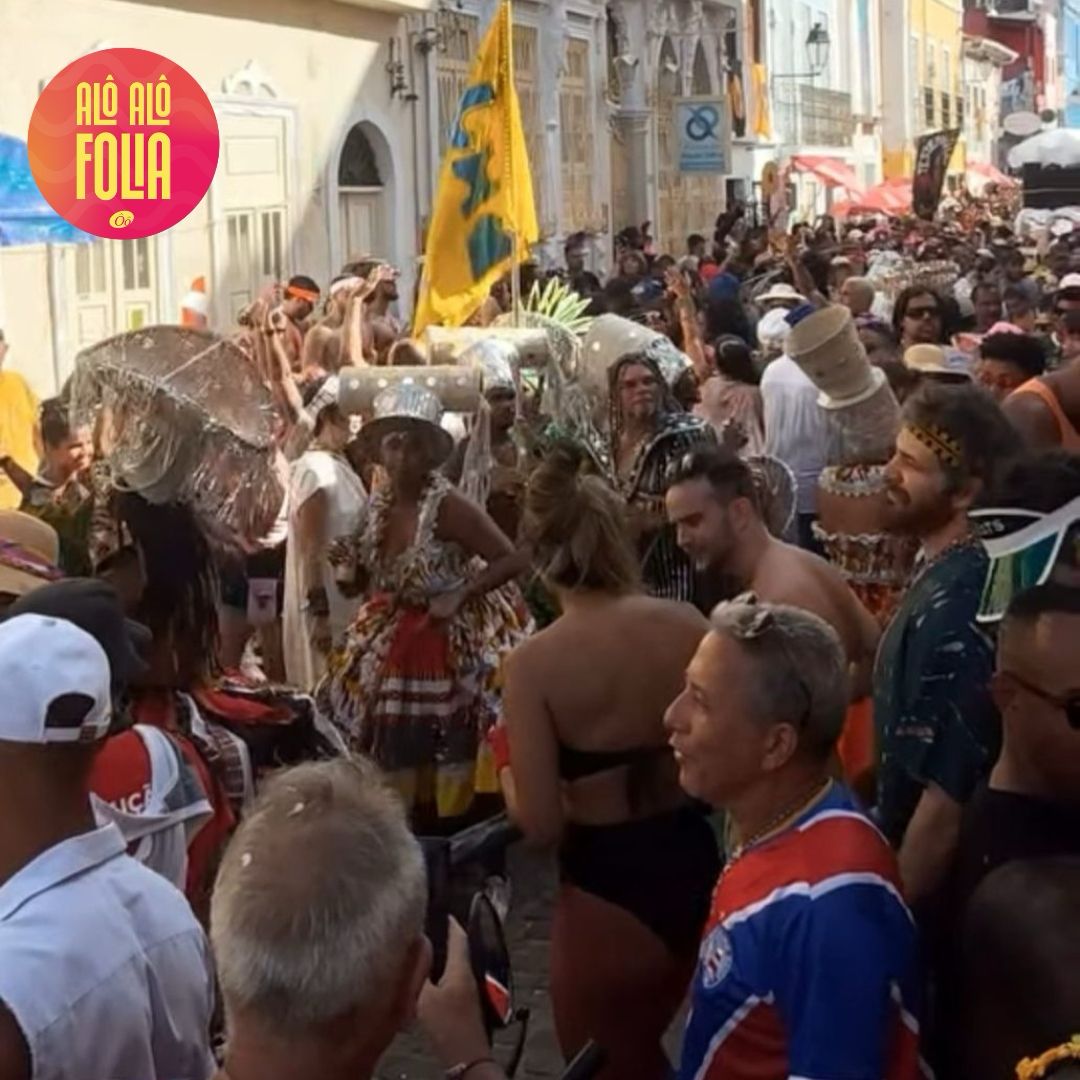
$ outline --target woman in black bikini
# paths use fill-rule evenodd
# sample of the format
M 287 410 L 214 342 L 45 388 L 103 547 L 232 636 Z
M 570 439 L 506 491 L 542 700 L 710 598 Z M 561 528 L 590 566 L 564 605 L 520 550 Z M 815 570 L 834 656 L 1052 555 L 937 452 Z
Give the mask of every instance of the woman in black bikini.
M 662 725 L 665 709 L 682 689 L 684 669 L 709 626 L 691 605 L 647 597 L 640 589 L 637 558 L 624 525 L 622 501 L 597 477 L 582 475 L 580 453 L 560 446 L 533 474 L 525 502 L 524 531 L 540 575 L 557 597 L 563 615 L 517 648 L 506 662 L 504 696 L 511 766 L 502 772 L 508 802 L 528 841 L 542 845 L 558 843 L 562 882 L 553 926 L 551 972 L 554 1015 L 561 1048 L 568 1059 L 592 1038 L 608 1051 L 607 1078 L 656 1080 L 670 1073 L 660 1041 L 686 993 L 719 864 L 715 839 L 707 819 L 683 795 Z

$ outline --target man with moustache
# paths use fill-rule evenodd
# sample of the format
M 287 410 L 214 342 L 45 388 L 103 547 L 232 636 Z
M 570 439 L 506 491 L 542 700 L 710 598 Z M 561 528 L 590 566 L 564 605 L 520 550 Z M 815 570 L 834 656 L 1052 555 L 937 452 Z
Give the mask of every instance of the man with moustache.
M 991 694 L 994 647 L 975 622 L 988 567 L 988 556 L 969 524 L 968 511 L 992 486 L 999 468 L 1018 447 L 1018 437 L 990 397 L 972 386 L 929 384 L 906 401 L 894 456 L 886 468 L 889 531 L 917 536 L 922 546 L 913 581 L 881 642 L 874 673 L 874 715 L 880 749 L 877 812 L 882 831 L 898 851 L 908 901 L 917 902 L 937 886 L 949 863 L 958 837 L 962 811 L 995 762 L 1000 742 L 1000 722 Z

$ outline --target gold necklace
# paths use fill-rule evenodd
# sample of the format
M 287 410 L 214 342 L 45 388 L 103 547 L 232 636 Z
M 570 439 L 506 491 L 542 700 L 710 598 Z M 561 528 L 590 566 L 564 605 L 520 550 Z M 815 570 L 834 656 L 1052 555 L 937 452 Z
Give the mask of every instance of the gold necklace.
M 726 865 L 728 868 L 749 850 L 774 834 L 780 832 L 801 816 L 830 791 L 833 782 L 831 778 L 827 778 L 815 784 L 808 794 L 803 794 L 788 803 L 761 828 L 757 830 L 745 840 L 736 845 Z

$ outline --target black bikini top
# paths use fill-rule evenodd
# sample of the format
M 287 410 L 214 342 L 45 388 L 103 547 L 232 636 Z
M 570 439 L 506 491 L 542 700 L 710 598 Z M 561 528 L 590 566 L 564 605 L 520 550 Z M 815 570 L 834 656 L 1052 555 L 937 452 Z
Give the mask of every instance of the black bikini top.
M 558 765 L 560 778 L 571 781 L 602 773 L 612 769 L 653 759 L 671 752 L 667 745 L 638 748 L 620 751 L 584 751 L 570 747 L 560 742 L 558 750 Z

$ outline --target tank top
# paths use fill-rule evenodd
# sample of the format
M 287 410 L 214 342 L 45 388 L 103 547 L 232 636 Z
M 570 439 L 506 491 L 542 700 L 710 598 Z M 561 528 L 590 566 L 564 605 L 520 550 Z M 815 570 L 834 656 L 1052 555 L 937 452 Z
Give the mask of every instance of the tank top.
M 1040 378 L 1033 378 L 1020 386 L 1013 392 L 1013 396 L 1026 393 L 1035 395 L 1043 401 L 1056 419 L 1060 434 L 1060 444 L 1063 449 L 1080 452 L 1080 434 L 1065 413 L 1053 389 Z

